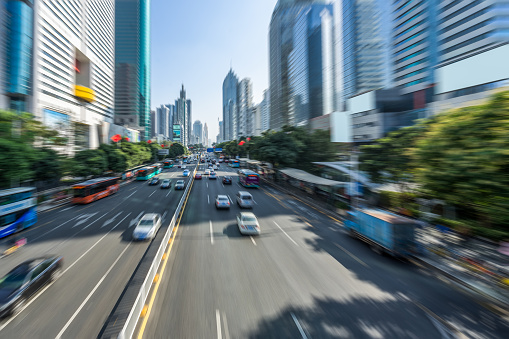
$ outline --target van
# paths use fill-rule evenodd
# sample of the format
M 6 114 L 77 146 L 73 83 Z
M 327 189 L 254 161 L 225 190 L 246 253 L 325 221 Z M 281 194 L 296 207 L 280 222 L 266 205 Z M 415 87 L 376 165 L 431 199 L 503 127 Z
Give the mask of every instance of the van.
M 254 204 L 254 202 L 253 198 L 251 194 L 245 191 L 239 191 L 236 196 L 237 204 L 242 208 L 252 208 Z

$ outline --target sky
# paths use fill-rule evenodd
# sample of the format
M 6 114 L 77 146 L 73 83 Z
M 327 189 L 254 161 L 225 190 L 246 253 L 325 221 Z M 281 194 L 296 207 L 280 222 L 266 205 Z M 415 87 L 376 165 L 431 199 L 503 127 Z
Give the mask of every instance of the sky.
M 258 104 L 263 98 L 263 91 L 268 88 L 268 38 L 270 19 L 277 0 L 205 0 L 183 1 L 151 0 L 151 106 L 153 110 L 162 104 L 173 103 L 179 97 L 182 83 L 186 90 L 187 98 L 192 100 L 192 122 L 199 120 L 208 125 L 210 139 L 214 142 L 219 131 L 218 120 L 222 120 L 222 83 L 231 66 L 239 79 L 250 78 L 253 86 L 253 103 Z

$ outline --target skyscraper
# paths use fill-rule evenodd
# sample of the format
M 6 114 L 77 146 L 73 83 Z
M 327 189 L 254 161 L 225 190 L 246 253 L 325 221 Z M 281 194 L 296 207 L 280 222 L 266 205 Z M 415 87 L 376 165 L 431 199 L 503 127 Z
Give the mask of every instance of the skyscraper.
M 176 114 L 174 118 L 174 124 L 181 125 L 181 134 L 180 139 L 183 145 L 186 146 L 189 144 L 191 137 L 190 135 L 191 131 L 191 127 L 190 118 L 191 120 L 190 111 L 190 107 L 191 101 L 186 99 L 186 92 L 182 83 L 182 87 L 180 93 L 180 97 L 175 101 Z
M 192 143 L 203 143 L 203 126 L 201 122 L 201 121 L 198 120 L 194 122 L 193 127 L 193 132 L 194 142 Z
M 261 132 L 263 132 L 269 130 L 270 126 L 270 92 L 269 90 L 265 90 L 263 95 L 263 99 L 261 103 L 260 102 L 261 118 Z
M 98 147 L 100 142 L 108 142 L 108 127 L 113 121 L 114 91 L 114 56 L 115 46 L 114 25 L 115 21 L 114 0 L 108 0 L 96 2 L 82 0 L 73 2 L 53 1 L 8 1 L 8 9 L 11 13 L 9 26 L 11 30 L 8 49 L 9 74 L 7 91 L 12 94 L 10 109 L 30 111 L 39 120 L 49 127 L 58 130 L 62 136 L 67 138 L 68 144 L 64 147 L 55 149 L 70 155 L 78 150 Z
M 203 129 L 203 144 L 205 147 L 209 147 L 210 145 L 208 132 L 208 128 L 207 123 L 205 123 Z
M 161 107 L 156 108 L 156 112 L 158 123 L 158 134 L 163 136 L 164 139 L 169 140 L 170 138 L 170 134 L 169 134 L 171 122 L 170 121 L 170 111 L 168 107 L 164 105 L 159 106 Z
M 238 98 L 237 94 L 238 82 L 238 78 L 231 68 L 223 83 L 222 93 L 223 95 L 223 133 L 222 137 L 223 141 L 233 140 L 237 130 L 237 109 L 238 111 L 237 102 Z
M 343 55 L 343 80 L 344 88 L 340 101 L 364 92 L 389 86 L 391 82 L 389 67 L 391 22 L 390 5 L 391 1 L 381 0 L 342 0 L 342 38 L 341 36 Z
M 150 135 L 153 139 L 153 137 L 157 137 L 157 136 L 159 129 L 158 118 L 158 114 L 156 114 L 156 111 L 152 110 L 151 111 L 150 115 L 151 129 Z
M 129 126 L 140 130 L 143 139 L 145 140 L 149 134 L 150 88 L 150 0 L 115 0 L 115 119 L 116 123 Z M 102 3 L 100 2 L 87 1 L 87 3 Z
M 289 74 L 290 100 L 288 120 L 289 125 L 300 125 L 307 124 L 310 119 L 326 114 L 332 113 L 338 107 L 337 102 L 335 50 L 333 12 L 333 5 L 312 4 L 301 9 L 295 20 L 293 35 L 293 49 L 289 56 Z
M 223 121 L 219 121 L 218 124 L 219 122 L 219 133 L 218 137 L 219 136 L 217 140 L 216 139 L 217 143 L 219 143 L 223 142 L 224 128 Z
M 176 110 L 175 105 L 169 104 L 164 105 L 169 109 L 169 116 L 168 121 L 169 121 L 168 125 L 169 129 L 168 132 L 169 140 L 173 140 L 173 127 L 174 119 L 176 114 Z
M 269 58 L 270 80 L 270 95 L 271 105 L 270 128 L 277 130 L 290 123 L 290 101 L 289 66 L 289 56 L 293 49 L 293 31 L 296 18 L 301 9 L 306 6 L 314 3 L 321 4 L 325 4 L 329 2 L 325 0 L 279 0 L 276 5 L 272 15 L 269 31 Z
M 234 133 L 233 139 L 237 139 L 243 136 L 247 136 L 251 135 L 251 130 L 250 132 L 251 125 L 249 122 L 251 117 L 252 103 L 252 84 L 250 78 L 245 78 L 238 83 L 237 96 L 238 96 L 237 103 L 238 110 L 237 111 L 237 129 Z
M 189 144 L 191 143 L 192 129 L 192 109 L 191 100 L 187 99 L 186 104 L 187 102 L 187 116 L 186 118 L 187 124 L 188 138 L 187 143 Z

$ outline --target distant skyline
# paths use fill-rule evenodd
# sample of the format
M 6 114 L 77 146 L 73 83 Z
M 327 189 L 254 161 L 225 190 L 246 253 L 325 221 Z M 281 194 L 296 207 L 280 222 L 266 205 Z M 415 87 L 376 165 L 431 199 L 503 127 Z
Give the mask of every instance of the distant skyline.
M 257 104 L 263 100 L 263 91 L 268 88 L 268 31 L 272 13 L 277 0 L 240 1 L 234 0 L 220 0 L 216 1 L 204 0 L 180 2 L 171 2 L 164 0 L 152 0 L 151 9 L 151 63 L 152 67 L 151 102 L 152 109 L 163 104 L 172 103 L 178 96 L 183 83 L 189 99 L 193 100 L 193 121 L 200 120 L 208 125 L 210 138 L 214 142 L 219 131 L 218 120 L 222 120 L 222 83 L 231 66 L 240 79 L 250 78 L 253 85 L 253 101 Z

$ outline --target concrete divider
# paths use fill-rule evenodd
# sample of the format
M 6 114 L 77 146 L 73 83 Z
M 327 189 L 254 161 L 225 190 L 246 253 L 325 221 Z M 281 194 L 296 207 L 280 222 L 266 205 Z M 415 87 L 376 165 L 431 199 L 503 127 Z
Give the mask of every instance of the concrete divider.
M 124 292 L 107 321 L 99 338 L 114 338 L 123 339 L 131 338 L 133 335 L 151 289 L 155 276 L 159 270 L 162 259 L 175 226 L 182 216 L 183 208 L 191 190 L 194 181 L 194 177 L 197 170 L 197 165 L 177 207 L 170 223 L 159 246 L 154 254 L 150 246 L 142 260 L 133 275 Z

